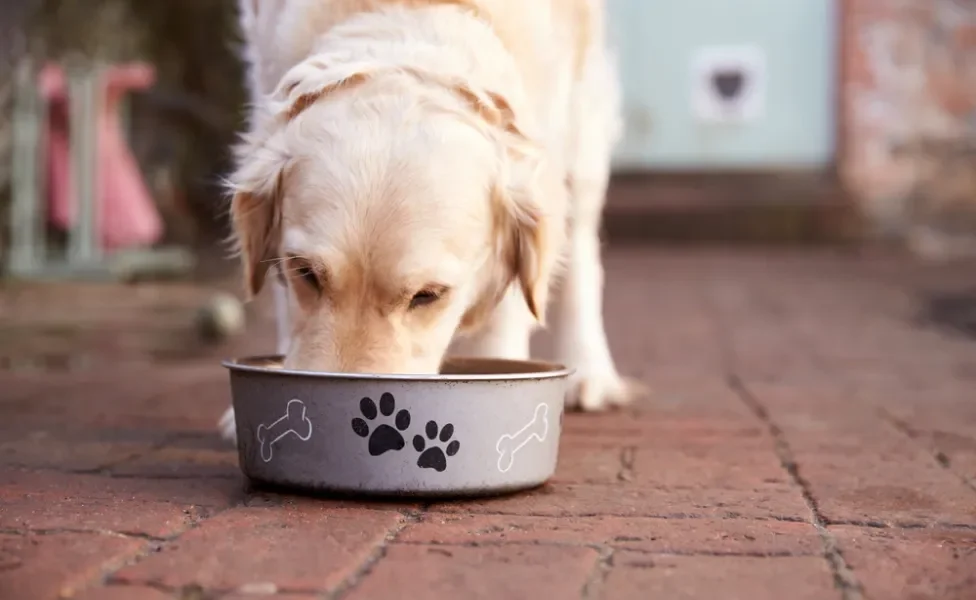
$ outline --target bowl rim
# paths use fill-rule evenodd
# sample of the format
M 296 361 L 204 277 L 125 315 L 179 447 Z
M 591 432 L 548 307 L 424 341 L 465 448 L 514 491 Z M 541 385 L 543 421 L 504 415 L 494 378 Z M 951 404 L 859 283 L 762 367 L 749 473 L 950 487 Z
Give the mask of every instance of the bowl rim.
M 521 360 L 496 358 L 451 356 L 447 360 L 456 361 L 480 361 L 498 363 L 518 364 L 539 369 L 528 372 L 494 373 L 412 374 L 345 373 L 335 372 L 307 371 L 270 367 L 247 363 L 279 361 L 283 359 L 283 355 L 257 355 L 224 360 L 221 365 L 232 372 L 256 373 L 305 378 L 371 382 L 382 381 L 406 382 L 410 381 L 425 382 L 494 381 L 509 381 L 542 380 L 567 378 L 574 373 L 575 369 L 566 367 L 561 364 L 537 360 Z

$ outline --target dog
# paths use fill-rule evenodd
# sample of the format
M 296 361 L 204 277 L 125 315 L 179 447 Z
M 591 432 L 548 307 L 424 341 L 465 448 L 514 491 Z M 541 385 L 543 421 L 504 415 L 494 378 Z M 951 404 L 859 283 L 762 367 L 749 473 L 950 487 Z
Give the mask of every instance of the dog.
M 252 106 L 246 135 L 237 149 L 237 167 L 229 178 L 232 220 L 248 295 L 253 297 L 272 279 L 279 327 L 278 346 L 288 369 L 360 373 L 436 374 L 446 353 L 526 359 L 532 332 L 546 321 L 551 289 L 557 309 L 552 328 L 559 361 L 576 369 L 567 406 L 591 411 L 627 404 L 642 388 L 618 374 L 605 334 L 602 311 L 603 279 L 599 234 L 613 147 L 620 134 L 620 97 L 614 62 L 606 44 L 603 0 L 241 0 L 239 5 Z M 234 412 L 229 408 L 219 424 L 224 437 L 234 439 Z

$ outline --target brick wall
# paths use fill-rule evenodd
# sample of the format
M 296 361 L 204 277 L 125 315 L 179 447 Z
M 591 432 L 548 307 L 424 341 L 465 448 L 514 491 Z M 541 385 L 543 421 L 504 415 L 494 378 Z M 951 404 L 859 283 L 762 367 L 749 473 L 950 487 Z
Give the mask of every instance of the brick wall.
M 841 0 L 844 8 L 843 49 L 843 105 L 841 174 L 849 190 L 860 200 L 864 214 L 884 232 L 910 236 L 921 228 L 930 228 L 946 233 L 965 231 L 976 235 L 976 39 L 976 0 Z

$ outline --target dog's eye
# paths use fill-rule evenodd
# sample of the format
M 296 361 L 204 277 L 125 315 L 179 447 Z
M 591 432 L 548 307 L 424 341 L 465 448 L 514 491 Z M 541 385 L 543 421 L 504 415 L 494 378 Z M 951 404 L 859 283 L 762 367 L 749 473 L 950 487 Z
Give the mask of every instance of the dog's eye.
M 410 309 L 414 309 L 432 304 L 441 298 L 441 293 L 435 290 L 425 289 L 417 293 L 411 298 L 410 305 Z
M 318 291 L 321 291 L 322 287 L 321 279 L 316 271 L 306 262 L 296 259 L 292 259 L 293 263 L 292 272 L 307 285 Z
M 298 269 L 298 275 L 307 283 L 316 287 L 320 286 L 319 285 L 319 280 L 316 274 L 311 268 L 307 266 L 303 266 Z

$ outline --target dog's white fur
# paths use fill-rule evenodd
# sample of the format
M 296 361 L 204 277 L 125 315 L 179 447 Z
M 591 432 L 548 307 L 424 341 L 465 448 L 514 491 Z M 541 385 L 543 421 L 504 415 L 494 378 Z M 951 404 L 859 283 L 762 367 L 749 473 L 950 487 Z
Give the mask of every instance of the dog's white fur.
M 619 84 L 604 40 L 603 0 L 240 0 L 253 105 L 248 134 L 231 181 L 235 194 L 232 211 L 250 293 L 259 292 L 268 267 L 281 268 L 273 283 L 279 324 L 278 350 L 291 368 L 359 372 L 435 373 L 453 341 L 455 353 L 527 359 L 531 332 L 545 317 L 551 280 L 565 266 L 554 327 L 558 359 L 578 369 L 570 404 L 590 411 L 629 401 L 635 388 L 619 376 L 607 343 L 602 316 L 603 277 L 598 232 L 609 174 L 611 149 L 619 133 Z M 219 425 L 225 437 L 234 438 L 233 412 L 229 409 Z

